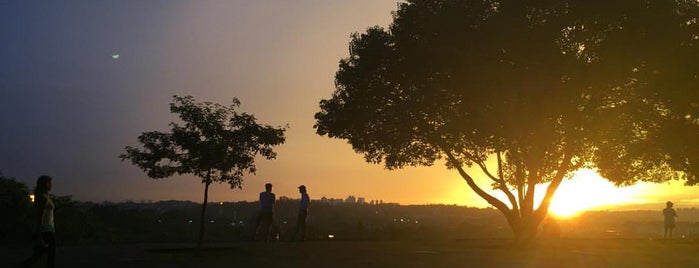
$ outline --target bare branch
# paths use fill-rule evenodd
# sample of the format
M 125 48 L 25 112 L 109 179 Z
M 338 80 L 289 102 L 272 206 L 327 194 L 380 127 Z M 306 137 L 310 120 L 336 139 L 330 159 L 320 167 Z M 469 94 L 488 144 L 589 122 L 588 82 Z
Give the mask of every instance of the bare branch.
M 462 177 L 467 183 L 471 189 L 475 192 L 482 198 L 502 212 L 506 213 L 510 211 L 506 204 L 486 192 L 476 184 L 472 177 L 465 172 L 460 164 L 458 164 L 458 161 L 453 155 L 450 151 L 444 150 L 445 153 L 456 168 L 459 172 Z
M 570 164 L 571 154 L 565 154 L 560 164 L 552 181 L 547 188 L 545 195 L 540 205 L 537 209 L 537 214 L 544 214 L 547 212 L 554 194 L 568 171 L 571 170 L 571 162 Z

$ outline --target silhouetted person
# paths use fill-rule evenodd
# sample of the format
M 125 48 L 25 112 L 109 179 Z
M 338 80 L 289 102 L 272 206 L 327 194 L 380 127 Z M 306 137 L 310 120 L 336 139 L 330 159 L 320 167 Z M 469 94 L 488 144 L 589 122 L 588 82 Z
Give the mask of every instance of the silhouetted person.
M 261 233 L 263 237 L 264 241 L 270 242 L 271 234 L 273 223 L 273 217 L 274 205 L 276 198 L 275 194 L 272 191 L 272 183 L 265 183 L 265 191 L 260 193 L 259 197 L 260 205 L 260 210 L 257 223 L 256 233 Z
M 54 267 L 56 249 L 54 219 L 54 204 L 49 196 L 49 192 L 52 187 L 52 179 L 50 176 L 42 175 L 37 180 L 34 192 L 35 198 L 32 211 L 33 221 L 33 234 L 32 238 L 34 243 L 34 251 L 32 256 L 22 262 L 21 267 L 29 267 L 38 261 L 45 252 L 47 256 L 46 263 L 46 267 Z
M 301 198 L 296 226 L 292 237 L 292 241 L 299 237 L 298 241 L 305 241 L 306 221 L 310 199 L 305 186 L 301 184 L 298 188 L 301 195 Z
M 675 210 L 673 209 L 673 205 L 674 205 L 671 201 L 667 201 L 666 203 L 666 207 L 663 211 L 664 219 L 664 238 L 672 238 L 673 229 L 675 228 L 675 218 L 678 217 Z

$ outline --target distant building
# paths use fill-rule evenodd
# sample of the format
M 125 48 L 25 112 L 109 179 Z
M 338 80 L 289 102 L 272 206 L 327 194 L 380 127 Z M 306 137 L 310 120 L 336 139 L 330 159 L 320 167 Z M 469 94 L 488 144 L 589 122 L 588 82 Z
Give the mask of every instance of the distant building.
M 330 200 L 332 205 L 342 204 L 343 202 L 343 200 L 338 198 L 339 199 L 334 199 L 334 198 Z
M 376 205 L 383 204 L 383 200 L 373 200 L 369 201 L 364 197 L 357 197 L 353 195 L 351 195 L 344 199 L 338 198 L 329 198 L 325 196 L 321 197 L 318 201 L 321 203 L 329 204 L 333 205 L 344 204 L 367 204 Z

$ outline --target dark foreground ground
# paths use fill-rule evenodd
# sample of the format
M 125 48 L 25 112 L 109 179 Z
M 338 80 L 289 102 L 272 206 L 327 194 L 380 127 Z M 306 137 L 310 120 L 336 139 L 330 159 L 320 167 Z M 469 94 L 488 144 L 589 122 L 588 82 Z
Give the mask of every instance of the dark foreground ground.
M 169 267 L 328 267 L 332 268 L 351 267 L 512 267 L 557 267 L 631 267 L 635 268 L 650 267 L 699 267 L 699 242 L 686 240 L 669 241 L 616 239 L 564 239 L 556 241 L 541 241 L 535 246 L 525 249 L 512 249 L 505 240 L 478 240 L 441 241 L 391 241 L 369 242 L 324 241 L 297 243 L 274 243 L 270 244 L 252 243 L 207 244 L 203 250 L 198 252 L 186 245 L 162 244 L 60 246 L 57 257 L 57 267 L 146 267 L 150 268 Z M 16 267 L 17 263 L 32 253 L 28 248 L 0 246 L 0 267 Z M 44 267 L 42 262 L 34 267 Z

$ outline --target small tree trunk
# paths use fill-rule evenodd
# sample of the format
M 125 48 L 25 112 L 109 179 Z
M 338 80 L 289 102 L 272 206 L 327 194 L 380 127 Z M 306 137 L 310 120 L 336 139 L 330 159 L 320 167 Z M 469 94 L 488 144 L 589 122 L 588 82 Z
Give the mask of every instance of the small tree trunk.
M 201 211 L 200 220 L 200 224 L 199 235 L 198 239 L 197 248 L 200 249 L 202 245 L 203 236 L 204 232 L 205 220 L 205 214 L 206 208 L 208 201 L 208 190 L 210 183 L 210 182 L 207 177 L 207 179 L 205 183 L 205 187 L 204 198 Z

